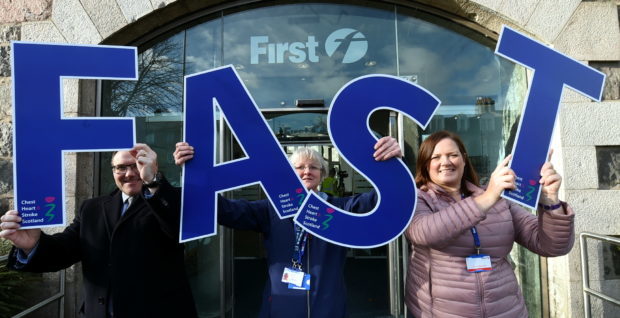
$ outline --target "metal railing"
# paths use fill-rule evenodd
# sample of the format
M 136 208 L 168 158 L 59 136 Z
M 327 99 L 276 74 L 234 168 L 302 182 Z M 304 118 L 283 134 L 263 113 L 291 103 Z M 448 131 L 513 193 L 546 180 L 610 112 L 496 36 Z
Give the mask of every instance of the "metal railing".
M 59 271 L 59 291 L 55 294 L 30 307 L 27 308 L 21 312 L 11 317 L 14 318 L 19 318 L 24 317 L 29 314 L 59 299 L 58 317 L 64 317 L 64 307 L 65 285 L 65 269 Z M 8 255 L 2 255 L 0 258 L 0 263 L 8 261 Z
M 590 296 L 594 296 L 614 304 L 620 306 L 620 300 L 591 289 L 589 285 L 589 271 L 586 238 L 590 238 L 620 246 L 620 239 L 608 236 L 587 232 L 582 232 L 580 235 L 581 261 L 582 277 L 583 299 L 585 316 L 587 318 L 591 318 L 591 311 Z

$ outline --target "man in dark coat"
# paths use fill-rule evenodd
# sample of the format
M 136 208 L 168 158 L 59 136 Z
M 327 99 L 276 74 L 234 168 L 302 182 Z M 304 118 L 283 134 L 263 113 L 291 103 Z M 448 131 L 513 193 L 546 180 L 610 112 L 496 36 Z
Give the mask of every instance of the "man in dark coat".
M 13 242 L 14 247 L 9 256 L 9 268 L 22 271 L 39 272 L 57 271 L 82 261 L 84 300 L 80 313 L 89 318 L 120 317 L 197 317 L 196 310 L 184 268 L 183 245 L 178 243 L 179 215 L 170 213 L 166 206 L 180 204 L 172 201 L 179 195 L 166 195 L 177 191 L 166 182 L 158 171 L 156 152 L 144 144 L 138 144 L 130 151 L 120 151 L 114 154 L 112 160 L 112 169 L 117 189 L 113 193 L 85 201 L 73 221 L 63 232 L 52 235 L 45 234 L 39 229 L 19 230 L 21 218 L 16 210 L 9 211 L 0 218 L 0 236 Z

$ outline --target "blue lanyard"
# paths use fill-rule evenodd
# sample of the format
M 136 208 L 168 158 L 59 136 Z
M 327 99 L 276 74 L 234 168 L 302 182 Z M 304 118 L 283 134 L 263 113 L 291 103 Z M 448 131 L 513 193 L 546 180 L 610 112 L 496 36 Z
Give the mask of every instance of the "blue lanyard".
M 308 237 L 308 233 L 296 224 L 294 225 L 295 234 L 296 238 L 292 260 L 293 268 L 297 270 L 301 271 L 302 267 L 302 258 L 305 250 L 306 244 Z
M 471 228 L 471 232 L 473 236 L 474 240 L 474 243 L 477 254 L 480 254 L 480 251 L 481 245 L 477 230 L 475 226 Z
M 470 229 L 470 230 L 473 236 L 475 248 L 477 254 L 480 254 L 480 251 L 481 245 L 478 233 L 476 228 L 475 226 Z M 463 199 L 465 198 L 465 194 L 463 193 L 461 193 L 461 198 Z

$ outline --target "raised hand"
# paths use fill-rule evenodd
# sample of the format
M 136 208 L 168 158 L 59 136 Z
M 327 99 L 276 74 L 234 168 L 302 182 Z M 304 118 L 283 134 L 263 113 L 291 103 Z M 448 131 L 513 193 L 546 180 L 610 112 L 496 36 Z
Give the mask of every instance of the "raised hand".
M 184 163 L 193 158 L 194 154 L 194 148 L 191 146 L 186 142 L 178 142 L 175 146 L 175 150 L 173 154 L 175 160 L 175 164 L 179 166 L 183 165 Z
M 402 151 L 396 139 L 392 137 L 387 136 L 382 138 L 378 140 L 374 147 L 375 151 L 372 156 L 378 161 L 382 161 L 387 160 L 394 157 L 402 157 Z
M 552 149 L 549 154 L 548 160 L 542 167 L 540 172 L 541 178 L 539 182 L 541 185 L 541 195 L 540 199 L 541 203 L 549 205 L 553 205 L 559 203 L 559 198 L 558 194 L 560 186 L 561 186 L 562 178 L 556 171 L 550 161 L 553 153 Z
M 489 183 L 485 192 L 490 192 L 499 200 L 502 192 L 507 189 L 516 189 L 515 179 L 516 181 L 516 176 L 513 170 L 507 166 L 513 155 L 508 155 L 496 168 L 493 172 L 490 177 Z
M 136 160 L 137 167 L 140 174 L 140 178 L 145 182 L 149 182 L 153 180 L 158 170 L 157 156 L 156 152 L 151 149 L 148 145 L 139 143 L 134 146 L 129 152 Z
M 27 254 L 35 247 L 40 237 L 41 233 L 41 229 L 35 229 L 17 230 L 21 227 L 19 223 L 22 219 L 17 211 L 13 210 L 10 210 L 0 217 L 0 237 L 11 241 L 13 245 L 22 250 Z
M 474 199 L 480 209 L 485 212 L 500 199 L 502 192 L 507 189 L 516 189 L 515 179 L 516 181 L 516 176 L 513 170 L 508 167 L 512 155 L 508 155 L 496 168 L 491 175 L 488 185 L 484 193 Z

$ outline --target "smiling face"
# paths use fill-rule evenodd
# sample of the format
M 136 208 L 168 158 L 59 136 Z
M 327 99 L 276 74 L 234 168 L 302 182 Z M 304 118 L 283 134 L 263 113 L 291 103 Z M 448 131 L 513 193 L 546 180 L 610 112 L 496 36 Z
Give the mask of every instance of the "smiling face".
M 142 181 L 138 171 L 135 167 L 136 160 L 128 151 L 118 151 L 112 159 L 112 166 L 118 167 L 119 166 L 126 166 L 126 172 L 122 173 L 117 173 L 113 168 L 113 177 L 118 188 L 124 193 L 130 196 L 133 196 L 139 194 L 142 188 Z
M 432 182 L 444 188 L 460 189 L 461 180 L 464 172 L 465 162 L 463 155 L 460 151 L 457 144 L 451 138 L 445 138 L 436 144 L 432 154 L 428 169 L 430 178 Z
M 306 158 L 300 157 L 297 161 L 293 163 L 295 170 L 302 181 L 307 190 L 312 190 L 317 191 L 320 184 L 322 180 L 321 171 L 321 165 L 314 160 L 310 158 Z

